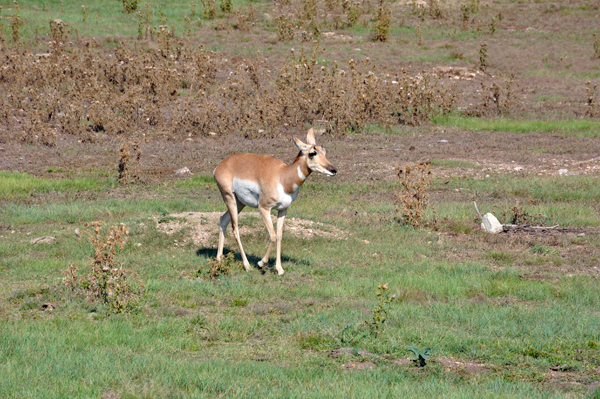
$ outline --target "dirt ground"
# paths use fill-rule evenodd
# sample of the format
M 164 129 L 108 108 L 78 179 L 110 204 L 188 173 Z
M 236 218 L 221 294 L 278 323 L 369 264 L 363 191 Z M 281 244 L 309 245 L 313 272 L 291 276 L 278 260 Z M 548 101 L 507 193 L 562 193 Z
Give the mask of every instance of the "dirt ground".
M 530 134 L 495 132 L 471 132 L 437 126 L 427 126 L 407 129 L 408 134 L 360 134 L 338 139 L 327 136 L 318 137 L 317 142 L 327 147 L 329 160 L 339 169 L 336 179 L 353 181 L 373 178 L 391 180 L 395 179 L 394 169 L 403 164 L 425 158 L 466 162 L 472 164 L 473 168 L 434 166 L 435 176 L 463 175 L 479 178 L 491 173 L 516 173 L 520 175 L 541 174 L 558 175 L 560 169 L 567 169 L 569 174 L 600 174 L 600 141 L 594 138 L 568 137 L 557 134 Z M 139 169 L 142 179 L 149 183 L 167 179 L 179 179 L 175 171 L 184 167 L 189 168 L 192 175 L 210 175 L 220 160 L 233 153 L 250 152 L 271 155 L 291 163 L 297 152 L 290 137 L 249 140 L 228 136 L 169 141 L 151 140 L 140 145 L 142 153 Z M 75 137 L 64 135 L 59 137 L 55 148 L 15 143 L 0 143 L 0 170 L 27 172 L 36 176 L 53 177 L 100 172 L 116 174 L 122 138 L 98 135 L 92 143 L 79 143 Z M 301 139 L 306 132 L 296 132 Z

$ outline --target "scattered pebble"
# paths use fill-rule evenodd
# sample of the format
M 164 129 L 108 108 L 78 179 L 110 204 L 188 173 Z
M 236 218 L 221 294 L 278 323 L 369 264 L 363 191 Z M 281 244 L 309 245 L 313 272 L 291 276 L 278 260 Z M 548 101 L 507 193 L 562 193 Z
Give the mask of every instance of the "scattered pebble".
M 559 175 L 564 175 L 568 173 L 568 169 L 559 169 L 558 172 Z

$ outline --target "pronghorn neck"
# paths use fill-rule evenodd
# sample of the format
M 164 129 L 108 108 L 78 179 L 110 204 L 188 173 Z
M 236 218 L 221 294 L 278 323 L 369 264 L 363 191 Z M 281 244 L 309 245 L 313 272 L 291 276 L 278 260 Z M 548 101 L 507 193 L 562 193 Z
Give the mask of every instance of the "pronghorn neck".
M 282 179 L 284 184 L 284 188 L 286 188 L 286 192 L 290 193 L 297 190 L 306 180 L 312 171 L 308 168 L 307 161 L 307 156 L 300 152 L 292 164 L 288 165 L 282 175 Z

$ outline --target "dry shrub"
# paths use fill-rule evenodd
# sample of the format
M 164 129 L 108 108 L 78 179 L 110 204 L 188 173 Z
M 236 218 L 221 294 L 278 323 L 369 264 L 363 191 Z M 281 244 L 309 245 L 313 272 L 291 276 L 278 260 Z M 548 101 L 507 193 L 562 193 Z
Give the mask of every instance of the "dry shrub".
M 139 275 L 131 270 L 125 269 L 115 261 L 117 247 L 121 249 L 125 245 L 128 233 L 124 225 L 111 227 L 106 237 L 101 234 L 101 222 L 85 223 L 85 227 L 91 227 L 91 231 L 84 230 L 94 249 L 94 254 L 92 260 L 92 269 L 86 274 L 81 276 L 77 275 L 78 267 L 71 262 L 68 267 L 63 273 L 62 285 L 70 291 L 76 294 L 83 294 L 88 301 L 100 301 L 106 304 L 113 313 L 121 313 L 133 310 L 138 304 L 144 288 Z
M 481 98 L 480 103 L 472 106 L 465 111 L 466 115 L 478 117 L 496 115 L 507 115 L 520 105 L 515 96 L 513 87 L 515 78 L 512 74 L 507 78 L 495 78 L 491 84 L 481 83 L 482 88 L 480 92 Z
M 215 18 L 216 14 L 216 1 L 214 0 L 201 0 L 203 5 L 203 15 L 204 19 L 210 20 Z
M 430 169 L 431 164 L 429 160 L 415 162 L 412 166 L 408 165 L 403 167 L 396 168 L 399 183 L 401 184 L 401 191 L 395 195 L 401 208 L 397 211 L 401 213 L 398 219 L 402 224 L 408 224 L 414 227 L 419 227 L 425 225 L 425 210 L 428 205 L 429 194 L 427 193 L 427 189 L 430 183 L 432 173 Z
M 597 86 L 595 83 L 592 88 L 590 80 L 586 84 L 586 95 L 587 93 L 586 106 L 587 104 L 585 115 L 592 118 L 597 115 L 599 106 L 596 101 L 596 96 Z
M 501 215 L 500 218 L 503 222 L 503 224 L 524 225 L 536 225 L 545 226 L 549 217 L 540 213 L 536 214 L 531 214 L 525 211 L 518 202 L 508 211 L 503 210 L 499 213 L 496 209 L 494 212 Z
M 479 56 L 479 69 L 483 72 L 485 72 L 487 68 L 487 44 L 483 43 L 480 45 Z
M 92 269 L 81 285 L 85 289 L 88 299 L 101 301 L 107 304 L 113 313 L 121 313 L 130 310 L 137 306 L 144 287 L 138 274 L 131 270 L 123 269 L 122 265 L 116 263 L 114 258 L 118 247 L 122 249 L 126 242 L 128 232 L 124 225 L 110 227 L 108 234 L 103 237 L 101 233 L 101 222 L 94 222 L 84 225 L 91 227 L 92 231 L 85 231 L 94 249 Z
M 380 0 L 379 5 L 377 10 L 376 19 L 374 27 L 375 41 L 386 42 L 388 38 L 388 34 L 391 20 L 391 13 L 390 6 L 386 5 L 385 0 Z
M 594 33 L 593 36 L 593 50 L 594 52 L 592 58 L 595 59 L 600 59 L 600 37 L 599 39 L 596 33 Z
M 235 134 L 244 137 L 274 136 L 286 130 L 317 123 L 325 127 L 329 134 L 345 134 L 348 130 L 361 131 L 366 123 L 419 125 L 430 120 L 433 115 L 453 107 L 456 98 L 454 86 L 444 85 L 439 77 L 425 73 L 410 77 L 405 71 L 395 76 L 379 72 L 367 59 L 362 62 L 352 60 L 343 68 L 335 63 L 318 63 L 322 50 L 317 43 L 308 51 L 292 52 L 282 66 L 275 68 L 264 58 L 246 59 L 234 64 L 227 63 L 216 53 L 192 46 L 182 38 L 176 36 L 173 27 L 162 25 L 149 30 L 153 39 L 120 44 L 112 51 L 101 51 L 94 40 L 73 40 L 70 27 L 61 20 L 50 21 L 51 39 L 47 53 L 32 54 L 15 47 L 0 47 L 0 91 L 6 94 L 0 98 L 0 130 L 11 140 L 22 140 L 41 145 L 55 146 L 57 134 L 69 134 L 90 142 L 101 132 L 112 135 L 144 132 L 148 135 L 157 134 L 175 138 L 192 135 Z M 318 23 L 312 21 L 308 26 L 307 40 L 318 38 Z M 281 16 L 289 26 L 286 40 L 292 40 L 296 29 L 291 17 Z M 138 15 L 138 21 L 145 26 L 144 15 Z M 253 19 L 249 9 L 248 22 Z
M 135 142 L 123 142 L 120 148 L 120 158 L 118 168 L 119 175 L 118 180 L 120 184 L 128 184 L 139 180 L 138 169 L 139 163 L 141 156 L 141 151 L 139 148 L 139 143 Z
M 292 13 L 286 16 L 283 12 L 277 17 L 275 19 L 277 27 L 277 37 L 279 41 L 289 41 L 293 40 L 296 27 Z
M 128 14 L 132 13 L 136 11 L 138 7 L 139 0 L 121 0 L 123 7 L 123 11 Z

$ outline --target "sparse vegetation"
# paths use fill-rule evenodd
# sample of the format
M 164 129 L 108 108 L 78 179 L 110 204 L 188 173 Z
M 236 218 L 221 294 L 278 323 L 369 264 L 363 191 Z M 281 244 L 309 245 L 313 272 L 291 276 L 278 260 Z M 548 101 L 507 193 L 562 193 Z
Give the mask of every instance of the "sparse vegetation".
M 597 282 L 600 241 L 598 163 L 600 126 L 598 102 L 597 5 L 587 0 L 560 2 L 498 0 L 479 4 L 478 0 L 386 2 L 344 0 L 255 2 L 207 3 L 139 1 L 130 13 L 123 1 L 76 2 L 72 0 L 41 2 L 5 2 L 0 10 L 0 346 L 0 397 L 320 397 L 409 397 L 419 388 L 430 397 L 525 397 L 533 399 L 593 396 L 597 394 L 600 290 Z M 314 178 L 287 215 L 282 260 L 287 273 L 277 278 L 270 268 L 255 268 L 268 238 L 252 209 L 242 210 L 241 235 L 253 269 L 246 274 L 233 257 L 214 264 L 221 196 L 211 175 L 215 165 L 230 153 L 253 152 L 293 161 L 289 138 L 312 127 L 339 169 L 337 179 Z M 416 159 L 431 159 L 426 214 L 419 229 L 401 225 L 400 181 L 392 168 Z M 111 266 L 93 274 L 95 259 L 83 222 L 103 219 L 97 244 L 107 244 L 110 226 L 128 226 L 123 249 L 116 239 Z M 504 222 L 537 227 L 492 235 L 482 232 L 472 201 Z M 408 359 L 407 345 L 435 348 L 435 359 L 421 358 L 426 367 L 416 368 Z M 389 18 L 384 42 L 375 40 L 380 17 Z M 117 283 L 140 295 L 125 304 Z M 119 176 L 120 147 L 125 142 L 130 149 Z M 480 68 L 480 43 L 487 43 L 485 73 Z M 190 175 L 174 174 L 187 166 Z M 142 158 L 131 145 L 139 142 Z

